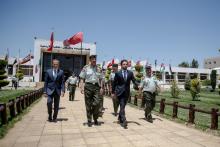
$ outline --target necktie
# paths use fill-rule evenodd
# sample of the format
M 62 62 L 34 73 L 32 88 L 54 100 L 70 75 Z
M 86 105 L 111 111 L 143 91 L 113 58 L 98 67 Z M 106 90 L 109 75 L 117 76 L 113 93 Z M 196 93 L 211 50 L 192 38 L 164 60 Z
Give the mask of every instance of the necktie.
M 123 72 L 123 77 L 126 82 L 127 79 L 127 73 L 125 69 Z
M 54 70 L 54 79 L 58 78 L 57 77 L 57 70 Z

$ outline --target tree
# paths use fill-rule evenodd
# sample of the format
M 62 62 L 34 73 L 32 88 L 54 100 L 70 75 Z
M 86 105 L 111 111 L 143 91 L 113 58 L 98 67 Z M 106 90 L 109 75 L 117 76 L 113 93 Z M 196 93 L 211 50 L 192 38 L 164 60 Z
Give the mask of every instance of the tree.
M 216 85 L 216 73 L 217 71 L 216 70 L 212 70 L 211 73 L 210 77 L 211 81 L 212 91 L 211 92 L 215 91 Z
M 199 66 L 198 61 L 194 59 L 193 59 L 191 64 L 191 68 L 198 68 Z
M 178 65 L 180 67 L 190 67 L 188 62 L 183 61 L 183 62 Z
M 6 79 L 7 77 L 7 75 L 5 75 L 6 71 L 5 70 L 6 64 L 7 66 L 7 61 L 5 60 L 0 60 L 0 90 L 2 86 L 3 87 L 9 84 L 9 81 L 3 79 Z

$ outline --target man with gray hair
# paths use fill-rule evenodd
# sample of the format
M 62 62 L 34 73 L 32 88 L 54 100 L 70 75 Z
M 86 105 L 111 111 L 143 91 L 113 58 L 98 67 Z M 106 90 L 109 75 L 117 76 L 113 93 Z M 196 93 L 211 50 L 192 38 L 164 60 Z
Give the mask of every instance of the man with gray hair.
M 48 121 L 52 122 L 52 121 L 56 122 L 57 120 L 57 118 L 59 107 L 60 96 L 64 96 L 65 89 L 64 78 L 64 74 L 63 70 L 59 69 L 59 60 L 55 59 L 52 62 L 52 68 L 47 70 L 45 74 L 45 79 L 44 92 L 44 96 L 47 97 L 47 104 L 48 112 L 49 118 L 48 116 Z M 52 116 L 52 106 L 54 100 L 54 108 L 53 119 Z

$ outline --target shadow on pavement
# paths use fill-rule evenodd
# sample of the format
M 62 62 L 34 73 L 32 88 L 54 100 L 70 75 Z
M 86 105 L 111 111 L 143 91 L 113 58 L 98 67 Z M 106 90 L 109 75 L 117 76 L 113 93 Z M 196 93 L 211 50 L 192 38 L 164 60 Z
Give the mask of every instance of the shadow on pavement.
M 57 121 L 68 121 L 68 118 L 57 118 Z

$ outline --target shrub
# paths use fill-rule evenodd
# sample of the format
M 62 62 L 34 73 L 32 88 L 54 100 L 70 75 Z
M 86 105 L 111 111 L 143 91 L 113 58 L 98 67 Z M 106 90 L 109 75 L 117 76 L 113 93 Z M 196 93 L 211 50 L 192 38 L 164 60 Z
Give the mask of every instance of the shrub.
M 211 84 L 211 80 L 205 79 L 207 80 L 203 80 L 202 83 L 203 86 L 210 86 Z
M 171 87 L 171 94 L 173 98 L 178 98 L 180 93 L 180 90 L 175 80 L 173 80 L 171 84 L 172 84 Z
M 184 89 L 186 90 L 190 90 L 191 84 L 190 77 L 188 75 L 185 80 Z
M 201 89 L 200 84 L 200 83 L 198 79 L 196 78 L 194 79 L 192 79 L 191 82 L 191 86 L 190 90 L 192 97 L 193 101 L 194 100 L 198 99 L 200 91 L 200 87 Z
M 21 70 L 18 70 L 15 76 L 17 78 L 18 78 L 19 81 L 22 80 L 24 75 Z
M 216 70 L 212 70 L 211 73 L 210 77 L 211 81 L 211 85 L 213 90 L 211 91 L 215 91 L 216 85 L 216 73 L 217 71 Z
M 7 78 L 7 75 L 3 75 L 7 72 L 5 72 L 5 68 L 7 64 L 7 61 L 3 60 L 0 60 L 0 90 L 2 86 L 3 87 L 9 84 L 9 81 L 3 80 Z
M 220 84 L 218 84 L 219 96 L 220 94 Z

